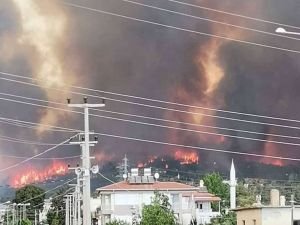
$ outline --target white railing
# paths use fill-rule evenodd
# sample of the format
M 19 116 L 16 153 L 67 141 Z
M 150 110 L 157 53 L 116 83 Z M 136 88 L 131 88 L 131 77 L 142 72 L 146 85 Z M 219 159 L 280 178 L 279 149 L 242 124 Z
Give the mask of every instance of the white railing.
M 209 224 L 212 218 L 214 218 L 220 216 L 220 213 L 218 212 L 212 212 L 211 210 L 207 211 L 199 210 L 201 209 L 196 209 L 196 218 L 198 223 L 201 224 Z

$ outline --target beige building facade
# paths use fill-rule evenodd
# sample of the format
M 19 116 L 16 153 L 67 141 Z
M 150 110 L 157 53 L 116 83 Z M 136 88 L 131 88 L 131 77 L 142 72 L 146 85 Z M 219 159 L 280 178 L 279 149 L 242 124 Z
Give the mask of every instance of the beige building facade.
M 238 208 L 235 211 L 237 215 L 237 225 L 291 225 L 292 223 L 292 210 L 290 206 L 280 206 L 276 207 L 270 206 L 260 206 L 260 207 Z M 294 221 L 293 225 L 300 225 L 300 206 L 296 206 L 294 207 L 293 220 Z

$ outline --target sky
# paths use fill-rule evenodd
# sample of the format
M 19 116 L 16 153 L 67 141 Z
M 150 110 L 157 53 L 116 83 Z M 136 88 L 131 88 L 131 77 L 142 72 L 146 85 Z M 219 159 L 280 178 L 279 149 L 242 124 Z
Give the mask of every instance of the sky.
M 245 123 L 219 118 L 225 117 L 298 127 L 299 123 L 228 114 L 217 111 L 205 110 L 189 106 L 179 106 L 154 102 L 73 88 L 69 85 L 202 107 L 300 120 L 300 108 L 297 104 L 300 97 L 299 86 L 300 54 L 282 49 L 300 51 L 300 36 L 282 37 L 272 35 L 279 25 L 245 18 L 249 17 L 294 26 L 287 29 L 299 31 L 300 2 L 296 0 L 256 0 L 252 1 L 234 0 L 227 1 L 203 0 L 186 0 L 181 2 L 243 15 L 243 18 L 166 0 L 136 0 L 132 1 L 112 0 L 72 0 L 67 1 L 23 0 L 0 0 L 0 71 L 36 79 L 33 86 L 6 80 L 13 79 L 24 82 L 32 81 L 1 74 L 0 91 L 0 113 L 1 117 L 76 129 L 83 129 L 83 115 L 54 109 L 49 109 L 21 103 L 27 102 L 68 109 L 65 104 L 68 97 L 74 102 L 82 102 L 83 96 L 87 94 L 106 98 L 106 106 L 104 110 L 177 121 L 172 123 L 95 111 L 91 113 L 103 116 L 175 127 L 171 129 L 100 117 L 91 116 L 91 130 L 116 135 L 209 148 L 215 148 L 241 152 L 296 157 L 299 146 L 283 145 L 264 141 L 280 141 L 298 143 L 296 138 L 292 139 L 274 137 L 267 134 L 299 136 L 299 129 L 290 129 L 265 124 Z M 124 140 L 102 136 L 92 152 L 96 157 L 97 163 L 103 164 L 111 160 L 121 158 L 126 152 L 132 160 L 143 160 L 154 155 L 174 154 L 178 147 Z M 68 133 L 47 131 L 41 124 L 34 129 L 22 128 L 0 122 L 0 135 L 46 143 L 59 143 L 72 135 Z M 28 157 L 45 150 L 50 147 L 15 143 L 0 139 L 0 153 Z M 52 162 L 35 160 L 1 174 L 2 179 L 6 182 L 9 176 L 29 167 L 44 168 Z M 231 161 L 232 155 L 200 151 L 200 161 L 210 160 L 226 165 Z M 78 146 L 64 146 L 44 156 L 53 157 L 71 156 L 81 154 Z M 225 131 L 217 128 L 197 127 L 187 124 L 194 124 L 258 132 L 265 134 L 248 134 L 238 131 Z M 2 156 L 2 169 L 20 161 Z M 256 160 L 266 163 L 279 163 L 268 159 L 244 157 L 242 160 Z M 166 109 L 151 108 L 135 104 L 120 102 L 120 100 L 161 107 Z M 209 36 L 202 33 L 240 40 L 244 43 Z M 261 139 L 257 141 L 229 137 L 227 135 Z M 213 135 L 187 131 L 187 129 L 215 133 L 220 135 Z M 13 95 L 58 103 L 40 102 L 13 96 Z M 89 102 L 98 103 L 102 99 L 89 97 Z M 181 13 L 181 15 L 157 9 L 166 9 Z M 11 102 L 6 99 L 14 99 L 21 102 Z M 75 164 L 77 160 L 69 160 L 68 163 Z M 165 108 L 178 109 L 175 112 Z M 247 27 L 248 30 L 235 27 Z M 116 14 L 105 14 L 103 11 Z M 127 18 L 136 18 L 140 21 Z M 149 6 L 139 5 L 133 2 Z

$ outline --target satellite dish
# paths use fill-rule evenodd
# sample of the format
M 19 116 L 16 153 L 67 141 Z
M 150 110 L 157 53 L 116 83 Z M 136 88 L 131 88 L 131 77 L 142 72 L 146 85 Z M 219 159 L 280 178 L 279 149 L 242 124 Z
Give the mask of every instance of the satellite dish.
M 127 174 L 123 174 L 123 179 L 126 180 L 127 178 Z
M 159 173 L 155 173 L 154 176 L 154 177 L 156 180 L 159 179 Z
M 99 166 L 98 165 L 94 165 L 91 169 L 91 170 L 93 174 L 97 174 L 99 171 Z

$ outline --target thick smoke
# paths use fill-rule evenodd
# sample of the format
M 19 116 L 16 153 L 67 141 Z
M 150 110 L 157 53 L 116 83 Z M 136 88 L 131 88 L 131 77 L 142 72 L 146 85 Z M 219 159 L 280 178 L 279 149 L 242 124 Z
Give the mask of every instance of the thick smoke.
M 63 83 L 128 94 L 175 101 L 183 103 L 219 108 L 237 111 L 296 118 L 299 110 L 296 104 L 299 95 L 297 85 L 299 66 L 299 56 L 295 54 L 225 41 L 110 16 L 71 7 L 55 1 L 25 0 L 36 5 L 32 10 L 42 14 L 46 24 L 51 27 L 45 33 L 62 29 L 48 47 L 53 49 L 59 65 L 55 67 L 60 75 L 58 84 Z M 33 41 L 29 36 L 25 43 L 14 42 L 25 35 L 21 9 L 14 3 L 26 1 L 14 1 L 0 0 L 0 47 L 2 54 L 0 62 L 1 71 L 27 75 L 33 74 L 34 78 L 41 76 L 37 69 L 45 63 L 51 62 L 51 57 L 41 58 L 41 53 L 36 45 L 40 44 L 39 40 Z M 297 41 L 243 31 L 177 15 L 169 14 L 130 4 L 119 0 L 83 1 L 71 1 L 85 6 L 185 28 L 294 49 L 299 49 Z M 171 130 L 151 127 L 92 117 L 92 129 L 102 132 L 161 141 L 170 141 L 183 144 L 230 149 L 237 151 L 273 154 L 265 143 L 182 132 L 175 132 Z M 299 21 L 298 0 L 280 1 L 255 1 L 247 2 L 240 0 L 222 2 L 218 1 L 189 1 L 194 3 L 243 14 L 300 26 Z M 107 101 L 107 110 L 112 110 L 178 120 L 185 122 L 214 125 L 264 132 L 296 134 L 288 130 L 278 129 L 267 126 L 243 124 L 230 121 L 213 119 L 206 117 L 169 113 L 164 111 Z M 118 158 L 127 153 L 135 160 L 148 155 L 164 154 L 175 150 L 170 147 L 106 138 L 101 138 L 95 153 L 102 159 L 100 163 L 105 163 L 104 154 L 110 155 L 106 159 L 111 159 L 111 153 Z M 76 128 L 82 128 L 82 117 L 77 117 L 70 114 L 61 114 L 51 111 L 51 117 L 46 117 L 50 112 L 29 106 L 0 101 L 1 115 L 12 118 L 38 122 L 46 118 L 52 118 L 48 122 Z M 166 1 L 138 1 L 191 14 L 274 32 L 276 26 L 240 19 L 189 7 L 185 7 Z M 1 91 L 26 96 L 64 102 L 67 94 L 0 81 Z M 43 133 L 42 137 L 34 131 L 16 129 L 9 126 L 1 125 L 1 134 L 34 140 L 38 138 L 42 141 L 58 142 L 68 136 L 55 133 Z M 43 149 L 40 148 L 1 142 L 1 153 L 21 154 L 28 156 Z M 224 162 L 232 156 L 203 153 L 200 157 Z M 295 155 L 292 147 L 280 146 L 274 149 L 274 154 Z M 76 148 L 66 148 L 62 151 L 58 151 L 60 155 L 73 154 Z M 82 101 L 82 96 L 72 96 L 74 102 Z M 53 71 L 46 74 L 46 80 L 52 79 Z M 54 24 L 61 17 L 62 27 Z M 268 139 L 269 137 L 251 135 L 251 137 Z M 214 114 L 201 110 L 196 110 L 201 113 Z M 17 161 L 7 161 L 5 166 Z M 242 135 L 238 132 L 229 134 Z M 90 99 L 92 103 L 98 99 Z M 214 132 L 222 132 L 209 129 Z

